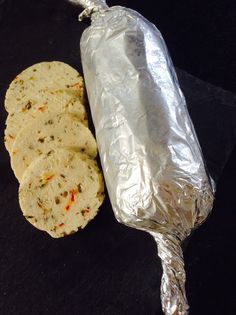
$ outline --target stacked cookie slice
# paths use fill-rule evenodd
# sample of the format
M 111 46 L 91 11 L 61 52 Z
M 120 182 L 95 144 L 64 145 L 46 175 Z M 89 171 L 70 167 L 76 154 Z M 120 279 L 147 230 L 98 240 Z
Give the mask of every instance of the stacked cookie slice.
M 84 105 L 84 86 L 83 79 L 76 70 L 64 63 L 56 61 L 52 62 L 43 62 L 33 65 L 22 72 L 12 81 L 6 94 L 5 107 L 9 114 L 6 122 L 5 137 L 5 145 L 10 155 L 12 168 L 20 184 L 19 193 L 19 200 L 22 211 L 26 219 L 38 229 L 46 231 L 53 237 L 61 237 L 72 233 L 85 226 L 96 214 L 104 198 L 104 187 L 102 175 L 95 160 L 97 153 L 97 147 L 96 142 L 91 132 L 88 128 L 86 111 Z

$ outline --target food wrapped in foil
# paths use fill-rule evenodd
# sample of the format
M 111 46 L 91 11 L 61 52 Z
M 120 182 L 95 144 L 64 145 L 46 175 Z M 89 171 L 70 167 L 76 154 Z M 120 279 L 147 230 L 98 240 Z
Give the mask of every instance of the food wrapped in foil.
M 149 232 L 156 241 L 163 268 L 161 291 L 162 308 L 166 315 L 187 315 L 189 309 L 185 292 L 185 274 L 181 242 L 208 217 L 213 205 L 214 184 L 206 170 L 200 146 L 192 123 L 187 110 L 185 99 L 181 91 L 175 71 L 165 43 L 158 29 L 136 11 L 118 6 L 109 8 L 103 0 L 73 0 L 85 8 L 84 12 L 80 15 L 81 19 L 86 16 L 91 17 L 92 23 L 84 32 L 81 39 L 81 56 L 87 91 L 97 138 L 100 157 L 107 187 L 114 213 L 118 221 L 132 227 Z

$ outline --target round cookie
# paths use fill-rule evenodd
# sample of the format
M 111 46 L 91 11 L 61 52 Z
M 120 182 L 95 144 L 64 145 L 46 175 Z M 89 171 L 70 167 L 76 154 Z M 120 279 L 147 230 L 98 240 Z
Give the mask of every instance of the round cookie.
M 32 122 L 34 119 L 43 114 L 56 112 L 59 113 L 64 113 L 64 112 L 76 114 L 82 123 L 87 126 L 88 124 L 86 111 L 84 106 L 79 99 L 76 91 L 67 89 L 67 90 L 38 91 L 38 93 L 34 95 L 33 94 L 28 97 L 26 97 L 17 104 L 20 105 L 16 107 L 16 111 L 9 114 L 6 121 L 5 137 L 4 138 L 6 148 L 11 155 L 12 146 L 17 135 L 21 128 L 27 124 Z
M 57 148 L 67 148 L 86 153 L 90 158 L 95 158 L 97 154 L 97 147 L 95 139 L 89 129 L 83 125 L 75 115 L 68 114 L 46 113 L 48 114 L 40 115 L 36 118 L 18 133 L 13 145 L 11 153 L 11 165 L 16 177 L 20 181 L 26 168 L 38 157 L 43 154 L 46 154 L 50 151 Z
M 30 101 L 34 101 L 35 96 L 39 94 L 40 92 L 60 90 L 65 91 L 75 91 L 82 104 L 84 100 L 84 84 L 83 79 L 80 75 L 75 69 L 68 65 L 62 62 L 56 61 L 50 62 L 43 62 L 35 64 L 29 67 L 20 73 L 11 83 L 7 91 L 5 101 L 5 106 L 6 110 L 10 113 L 23 110 L 28 106 L 30 106 Z
M 95 162 L 90 162 L 84 158 L 78 153 L 63 149 L 59 149 L 52 152 L 48 155 L 42 155 L 31 164 L 25 172 L 20 185 L 19 192 L 19 201 L 23 214 L 28 221 L 38 229 L 45 231 L 55 238 L 58 238 L 76 232 L 77 230 L 85 227 L 89 221 L 95 217 L 104 199 L 104 192 L 103 179 L 101 173 L 98 168 L 93 166 Z

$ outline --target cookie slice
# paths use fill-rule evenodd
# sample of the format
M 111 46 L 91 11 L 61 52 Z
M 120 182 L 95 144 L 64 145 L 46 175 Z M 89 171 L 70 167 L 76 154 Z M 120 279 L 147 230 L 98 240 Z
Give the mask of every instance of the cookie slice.
M 76 70 L 67 64 L 57 61 L 51 62 L 42 62 L 29 67 L 20 73 L 11 83 L 7 91 L 5 101 L 5 108 L 9 113 L 13 113 L 16 111 L 22 111 L 36 101 L 37 102 L 36 96 L 40 94 L 40 92 L 60 90 L 63 91 L 70 91 L 74 92 L 82 103 L 84 102 L 84 84 L 83 79 Z M 45 100 L 44 98 L 38 105 L 44 106 Z
M 46 154 L 53 149 L 60 148 L 67 148 L 86 153 L 90 158 L 95 158 L 97 154 L 97 147 L 96 142 L 90 130 L 82 124 L 76 116 L 71 114 L 64 114 L 48 113 L 40 116 L 34 120 L 19 132 L 14 142 L 11 153 L 11 165 L 16 177 L 20 181 L 25 170 L 36 158 L 42 154 Z
M 29 97 L 27 97 L 16 103 L 16 110 L 8 115 L 6 122 L 5 137 L 4 139 L 6 148 L 11 155 L 11 149 L 15 139 L 20 129 L 42 114 L 51 112 L 64 113 L 64 112 L 76 114 L 79 119 L 84 125 L 88 125 L 86 110 L 84 106 L 79 99 L 76 91 L 70 90 L 65 91 L 59 90 L 55 90 L 51 91 L 38 91 L 38 93 L 34 95 L 30 93 Z
M 62 237 L 73 233 L 85 227 L 91 219 L 95 217 L 104 199 L 104 192 L 103 179 L 101 173 L 98 168 L 93 166 L 94 161 L 87 163 L 86 159 L 81 159 L 80 154 L 67 150 L 59 149 L 50 153 L 50 155 L 43 155 L 34 161 L 25 172 L 20 185 L 19 192 L 19 201 L 23 214 L 28 221 L 40 230 L 45 231 L 55 238 Z

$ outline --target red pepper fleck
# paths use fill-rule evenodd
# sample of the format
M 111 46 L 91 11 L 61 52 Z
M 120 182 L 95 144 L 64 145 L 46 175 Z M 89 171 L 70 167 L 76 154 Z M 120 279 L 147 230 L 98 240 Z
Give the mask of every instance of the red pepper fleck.
M 10 135 L 8 135 L 10 139 L 14 140 L 15 138 L 15 137 L 9 134 Z
M 38 111 L 43 112 L 44 112 L 45 108 L 45 106 L 40 106 L 42 107 L 38 107 Z
M 71 191 L 70 192 L 70 198 L 67 205 L 66 205 L 65 209 L 67 212 L 70 208 L 72 204 L 75 200 L 75 196 L 77 192 L 78 194 L 78 191 L 77 190 L 73 190 Z
M 61 227 L 64 226 L 64 223 L 61 223 L 57 226 Z
M 55 175 L 51 175 L 47 177 L 46 178 L 47 181 L 51 180 L 54 176 Z
M 74 202 L 74 198 L 75 200 L 74 195 L 74 191 L 72 191 L 71 194 L 71 202 Z
M 72 85 L 72 87 L 79 88 L 80 89 L 81 88 L 81 84 L 79 83 L 75 83 L 77 84 Z

